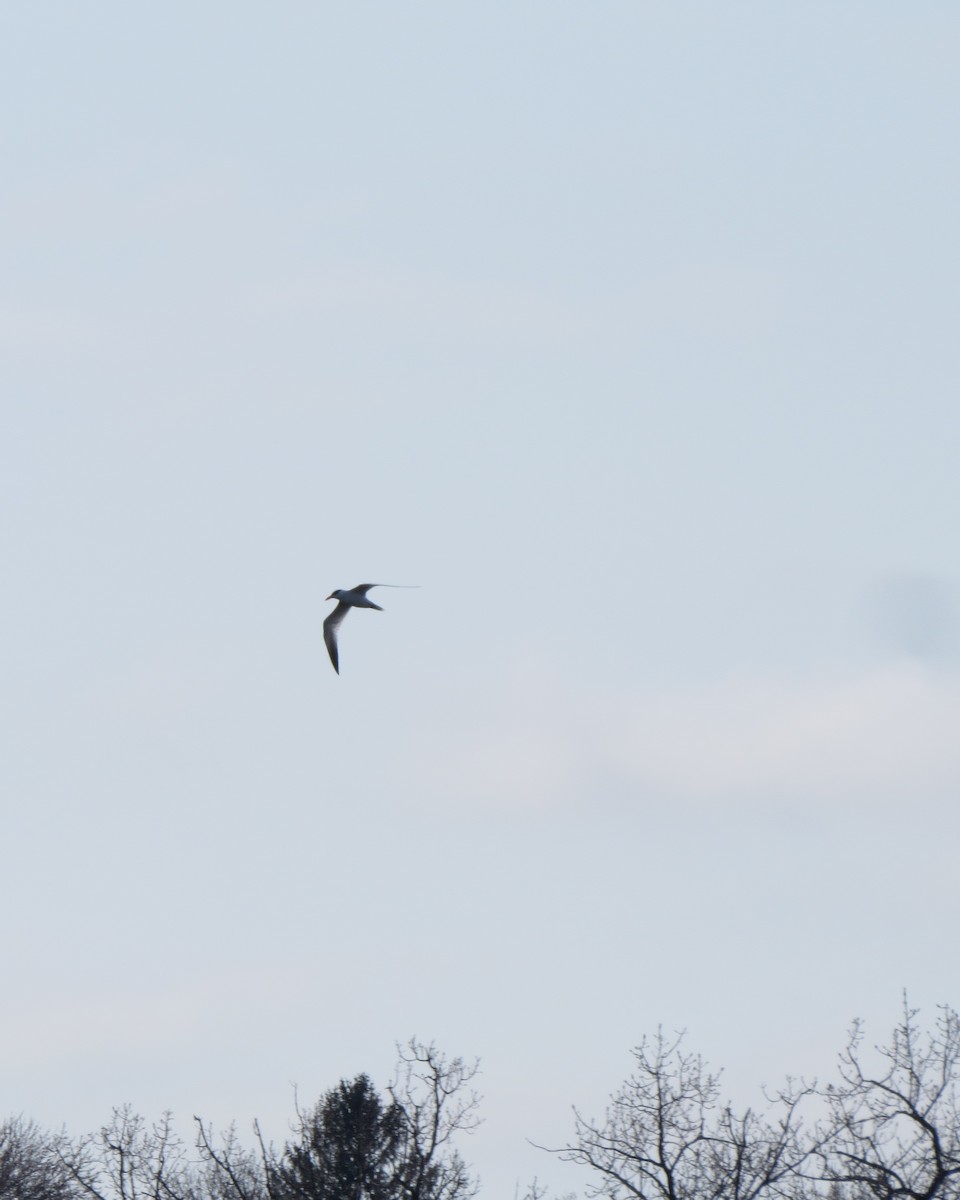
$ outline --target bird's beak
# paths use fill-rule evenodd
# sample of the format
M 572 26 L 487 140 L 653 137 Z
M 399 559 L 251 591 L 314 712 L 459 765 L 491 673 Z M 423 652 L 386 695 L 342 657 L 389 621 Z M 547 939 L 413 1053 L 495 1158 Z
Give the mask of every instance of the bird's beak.
M 324 599 L 328 600 L 334 598 L 335 598 L 333 593 L 332 592 L 331 594 Z

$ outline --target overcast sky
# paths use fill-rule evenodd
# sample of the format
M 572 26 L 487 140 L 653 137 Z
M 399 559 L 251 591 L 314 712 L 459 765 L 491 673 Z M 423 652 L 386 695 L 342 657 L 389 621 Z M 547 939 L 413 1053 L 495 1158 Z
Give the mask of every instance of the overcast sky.
M 568 1138 L 572 1102 L 598 1115 L 644 1033 L 682 1027 L 738 1094 L 755 1101 L 761 1083 L 827 1069 L 855 1015 L 879 1041 L 895 1022 L 902 988 L 921 1006 L 960 1002 L 957 916 L 960 762 L 958 606 L 960 14 L 953 3 L 424 2 L 128 4 L 50 2 L 0 11 L 0 359 L 2 934 L 0 1110 L 85 1132 L 121 1103 L 285 1134 L 295 1082 L 308 1103 L 346 1074 L 388 1083 L 395 1043 L 414 1035 L 483 1064 L 484 1126 L 463 1149 L 493 1197 L 536 1175 L 572 1188 L 577 1177 L 527 1144 Z M 422 586 L 373 594 L 386 611 L 352 613 L 341 629 L 341 677 L 330 668 L 320 632 L 330 590 L 372 580 Z

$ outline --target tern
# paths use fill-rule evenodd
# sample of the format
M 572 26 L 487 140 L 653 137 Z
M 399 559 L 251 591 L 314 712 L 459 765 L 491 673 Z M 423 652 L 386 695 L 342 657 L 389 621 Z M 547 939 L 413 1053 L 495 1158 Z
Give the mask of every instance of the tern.
M 339 602 L 336 607 L 326 618 L 323 623 L 323 637 L 334 669 L 339 675 L 339 661 L 337 639 L 337 632 L 339 627 L 350 608 L 365 608 L 383 611 L 382 607 L 367 598 L 367 592 L 374 587 L 415 587 L 419 585 L 395 585 L 371 583 L 364 583 L 349 589 L 336 589 L 326 599 L 335 599 Z

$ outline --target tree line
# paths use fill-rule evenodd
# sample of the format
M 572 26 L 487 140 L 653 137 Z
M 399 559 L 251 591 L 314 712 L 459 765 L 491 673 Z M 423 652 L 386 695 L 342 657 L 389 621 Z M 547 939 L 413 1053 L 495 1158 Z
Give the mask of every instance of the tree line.
M 722 1099 L 721 1076 L 685 1046 L 683 1035 L 668 1036 L 661 1030 L 634 1048 L 632 1073 L 613 1095 L 602 1120 L 573 1109 L 573 1136 L 563 1145 L 542 1150 L 584 1168 L 585 1195 L 610 1200 L 960 1200 L 960 1016 L 949 1006 L 940 1007 L 932 1027 L 924 1029 L 904 997 L 902 1016 L 885 1045 L 868 1047 L 862 1025 L 854 1022 L 834 1078 L 826 1082 L 791 1079 L 755 1107 L 739 1108 Z M 400 1048 L 395 1078 L 382 1095 L 364 1074 L 340 1082 L 307 1111 L 297 1106 L 291 1137 L 280 1149 L 266 1143 L 256 1122 L 251 1145 L 242 1143 L 234 1127 L 220 1134 L 196 1116 L 192 1146 L 175 1135 L 169 1113 L 153 1124 L 126 1108 L 117 1109 L 100 1131 L 77 1138 L 47 1133 L 22 1116 L 0 1123 L 0 1200 L 470 1200 L 480 1183 L 460 1153 L 459 1142 L 479 1124 L 479 1098 L 473 1086 L 479 1067 L 414 1040 Z M 546 1193 L 534 1180 L 523 1200 L 544 1200 Z
M 194 1116 L 194 1144 L 185 1144 L 174 1130 L 171 1113 L 151 1123 L 127 1107 L 117 1108 L 99 1132 L 72 1138 L 64 1132 L 51 1135 L 21 1116 L 0 1124 L 0 1200 L 411 1200 L 466 1200 L 476 1194 L 477 1184 L 454 1142 L 477 1126 L 479 1099 L 472 1085 L 479 1068 L 413 1039 L 399 1050 L 394 1079 L 382 1096 L 365 1073 L 341 1082 L 306 1111 L 297 1103 L 293 1135 L 280 1150 L 267 1144 L 256 1121 L 252 1145 L 242 1143 L 234 1126 L 218 1134 L 204 1119 Z

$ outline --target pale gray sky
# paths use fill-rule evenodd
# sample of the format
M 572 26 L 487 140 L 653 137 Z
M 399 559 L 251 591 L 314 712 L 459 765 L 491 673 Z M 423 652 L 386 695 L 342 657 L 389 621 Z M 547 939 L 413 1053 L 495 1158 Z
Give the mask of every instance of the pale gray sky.
M 465 1150 L 494 1196 L 535 1174 L 572 1187 L 576 1177 L 526 1144 L 566 1138 L 571 1102 L 596 1113 L 630 1067 L 629 1048 L 660 1023 L 678 1028 L 751 1099 L 760 1083 L 828 1066 L 855 1014 L 881 1036 L 895 1020 L 903 986 L 918 1003 L 957 1002 L 956 881 L 960 771 L 958 404 L 960 12 L 946 3 L 359 3 L 7 5 L 0 15 L 0 268 L 3 824 L 0 1109 L 89 1130 L 120 1103 L 284 1131 L 295 1081 L 305 1099 L 363 1069 L 387 1083 L 394 1042 L 414 1034 L 483 1063 L 486 1123 Z M 329 668 L 320 632 L 330 590 L 373 578 L 423 587 L 381 594 L 385 613 L 353 613 L 341 630 L 341 678 Z

